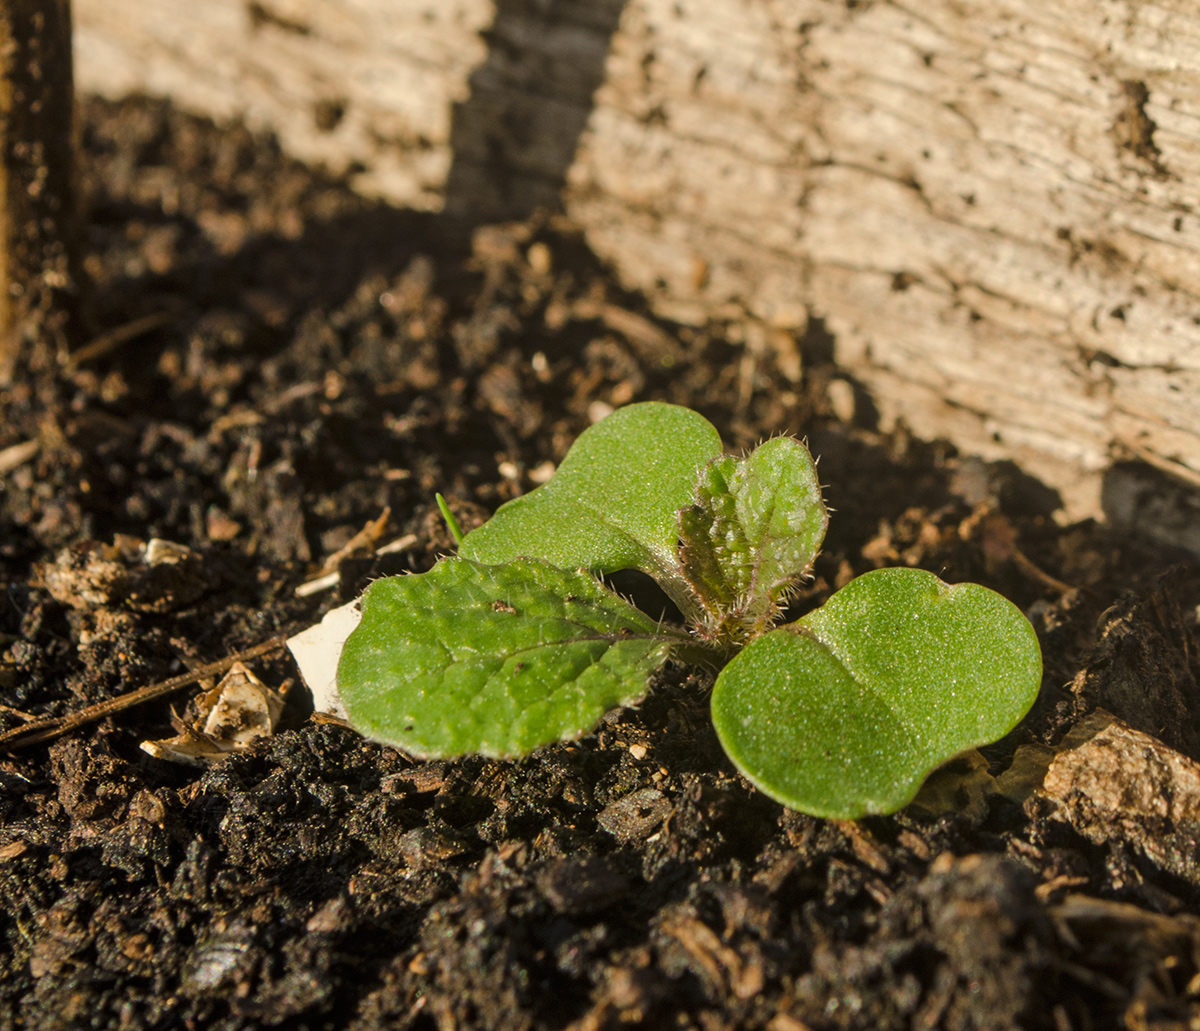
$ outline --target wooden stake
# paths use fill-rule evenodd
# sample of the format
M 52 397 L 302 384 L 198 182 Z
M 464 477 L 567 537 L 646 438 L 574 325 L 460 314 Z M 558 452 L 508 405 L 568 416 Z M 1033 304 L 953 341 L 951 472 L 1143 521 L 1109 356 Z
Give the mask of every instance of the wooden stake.
M 74 100 L 70 0 L 0 0 L 0 385 L 11 381 L 20 362 L 36 373 L 51 368 L 65 352 L 76 280 L 73 169 L 73 112 Z

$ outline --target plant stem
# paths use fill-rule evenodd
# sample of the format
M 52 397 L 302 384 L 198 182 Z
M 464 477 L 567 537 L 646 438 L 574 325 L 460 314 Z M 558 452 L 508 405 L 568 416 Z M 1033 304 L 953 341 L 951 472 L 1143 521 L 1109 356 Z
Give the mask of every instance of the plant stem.
M 435 496 L 439 509 L 445 521 L 450 532 L 459 546 L 461 546 L 464 536 L 463 532 L 460 525 L 450 509 L 443 495 L 438 492 Z

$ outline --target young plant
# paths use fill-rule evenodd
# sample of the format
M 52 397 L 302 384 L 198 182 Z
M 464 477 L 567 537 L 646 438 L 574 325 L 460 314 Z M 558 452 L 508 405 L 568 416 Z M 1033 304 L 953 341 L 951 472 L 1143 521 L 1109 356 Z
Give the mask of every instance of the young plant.
M 784 805 L 819 816 L 847 818 L 895 811 L 911 801 L 929 772 L 957 753 L 996 740 L 1013 728 L 1037 698 L 1042 660 L 1033 628 L 1014 604 L 978 584 L 947 585 L 928 572 L 907 568 L 877 570 L 853 580 L 818 609 L 791 624 L 776 626 L 789 592 L 811 570 L 828 522 L 812 456 L 792 438 L 773 438 L 741 459 L 724 455 L 718 432 L 698 413 L 676 406 L 647 402 L 621 409 L 581 434 L 549 483 L 501 507 L 489 522 L 461 538 L 458 556 L 444 559 L 426 574 L 379 579 L 362 596 L 362 621 L 342 649 L 338 687 L 353 725 L 367 736 L 427 759 L 474 753 L 507 758 L 589 732 L 608 709 L 640 701 L 653 674 L 671 655 L 720 668 L 711 700 L 714 727 L 732 762 L 752 783 Z M 653 576 L 685 616 L 687 630 L 655 622 L 602 584 L 598 576 L 632 567 Z

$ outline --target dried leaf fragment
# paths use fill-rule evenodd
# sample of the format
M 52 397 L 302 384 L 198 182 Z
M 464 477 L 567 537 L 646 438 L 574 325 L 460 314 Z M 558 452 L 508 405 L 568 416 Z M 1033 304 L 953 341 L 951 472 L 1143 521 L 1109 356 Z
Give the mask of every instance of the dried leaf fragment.
M 157 758 L 198 767 L 246 749 L 255 742 L 272 734 L 284 705 L 284 697 L 268 687 L 242 663 L 237 662 L 217 685 L 200 699 L 200 716 L 190 725 L 178 722 L 179 734 L 172 738 L 141 743 L 142 750 Z

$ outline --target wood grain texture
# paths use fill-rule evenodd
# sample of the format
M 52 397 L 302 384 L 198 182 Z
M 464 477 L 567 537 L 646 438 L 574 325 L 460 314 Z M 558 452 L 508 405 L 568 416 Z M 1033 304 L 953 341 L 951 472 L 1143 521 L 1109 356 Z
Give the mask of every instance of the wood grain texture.
M 836 338 L 836 357 L 869 388 L 885 420 L 901 418 L 923 436 L 947 435 L 968 452 L 1015 459 L 1060 489 L 1071 515 L 1107 511 L 1179 540 L 1198 515 L 1188 491 L 1200 480 L 1200 12 L 1183 0 L 928 0 L 922 4 L 874 0 L 608 0 L 604 3 L 462 0 L 214 1 L 184 9 L 165 0 L 77 0 L 79 79 L 86 89 L 172 93 L 186 106 L 274 125 L 294 152 L 333 164 L 362 161 L 361 185 L 403 204 L 503 218 L 558 199 L 585 228 L 593 248 L 669 317 L 694 322 L 717 312 L 798 329 L 818 315 Z M 1143 473 L 1154 466 L 1184 492 L 1166 507 Z M 313 129 L 329 98 L 343 113 L 331 130 Z
M 470 72 L 484 61 L 488 50 L 480 33 L 489 25 L 493 13 L 489 0 L 213 0 L 185 4 L 172 0 L 83 0 L 75 4 L 77 77 L 81 89 L 112 97 L 138 92 L 171 97 L 185 108 L 223 119 L 243 117 L 253 126 L 273 128 L 289 152 L 339 173 L 358 163 L 357 185 L 364 191 L 424 210 L 440 208 L 451 157 L 449 142 L 453 106 L 468 98 Z
M 637 0 L 627 11 L 571 182 L 570 210 L 590 228 L 594 244 L 639 287 L 666 284 L 671 311 L 684 319 L 714 303 L 735 302 L 766 321 L 797 323 L 805 310 L 824 318 L 837 340 L 837 357 L 868 384 L 886 418 L 901 417 L 923 435 L 946 435 L 976 454 L 1014 458 L 1060 487 L 1073 513 L 1099 511 L 1101 476 L 1115 457 L 1151 457 L 1176 474 L 1200 471 L 1200 223 L 1194 213 L 1200 114 L 1200 16 L 1182 4 L 973 2 L 834 4 Z

